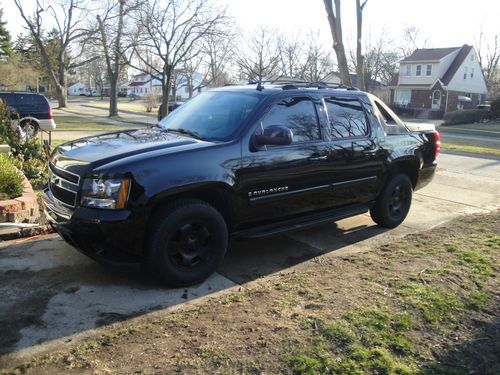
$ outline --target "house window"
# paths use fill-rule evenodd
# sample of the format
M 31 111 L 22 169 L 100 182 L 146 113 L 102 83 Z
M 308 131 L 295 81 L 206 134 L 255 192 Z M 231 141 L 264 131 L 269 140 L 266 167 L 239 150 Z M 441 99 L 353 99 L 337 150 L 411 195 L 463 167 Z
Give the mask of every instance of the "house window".
M 470 59 L 470 61 L 474 61 L 474 54 L 471 54 Z
M 470 78 L 473 78 L 474 76 L 474 69 L 472 68 L 471 67 Z
M 411 76 L 411 66 L 412 65 L 408 64 L 406 66 L 406 76 Z
M 422 65 L 416 65 L 416 76 L 421 76 L 422 70 Z
M 431 64 L 427 64 L 426 67 L 426 76 L 431 76 L 432 74 L 432 66 Z
M 465 80 L 467 77 L 467 71 L 468 71 L 467 67 L 464 68 L 464 72 L 463 79 Z

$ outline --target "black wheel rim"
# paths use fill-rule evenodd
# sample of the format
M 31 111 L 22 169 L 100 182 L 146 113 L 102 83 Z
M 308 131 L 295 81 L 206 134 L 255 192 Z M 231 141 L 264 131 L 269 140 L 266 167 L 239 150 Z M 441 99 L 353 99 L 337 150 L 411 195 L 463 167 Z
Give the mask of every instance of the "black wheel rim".
M 390 216 L 394 218 L 398 218 L 402 216 L 406 213 L 408 201 L 408 194 L 403 184 L 401 183 L 394 188 L 389 201 L 389 212 Z
M 171 261 L 176 267 L 184 269 L 196 267 L 209 261 L 213 253 L 213 237 L 208 227 L 202 222 L 193 222 L 180 225 L 178 229 L 174 233 L 168 244 L 168 255 Z

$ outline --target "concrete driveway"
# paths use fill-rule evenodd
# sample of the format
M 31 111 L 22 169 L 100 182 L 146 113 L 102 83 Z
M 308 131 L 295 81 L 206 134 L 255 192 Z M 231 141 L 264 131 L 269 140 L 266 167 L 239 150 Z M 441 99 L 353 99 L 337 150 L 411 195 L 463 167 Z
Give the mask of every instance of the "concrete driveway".
M 118 321 L 159 310 L 181 306 L 192 301 L 198 301 L 241 287 L 246 283 L 271 274 L 290 271 L 290 266 L 305 267 L 309 261 L 321 261 L 321 256 L 339 256 L 368 250 L 373 244 L 387 242 L 409 233 L 420 232 L 464 214 L 487 211 L 500 208 L 500 159 L 446 154 L 440 156 L 438 174 L 429 186 L 415 194 L 412 209 L 404 224 L 394 230 L 389 231 L 377 228 L 367 214 L 310 229 L 266 239 L 233 242 L 221 270 L 201 285 L 185 289 L 167 289 L 141 273 L 123 274 L 95 263 L 66 244 L 56 234 L 29 239 L 0 243 L 0 355 L 0 368 L 16 362 L 39 352 L 67 345 L 94 333 L 94 329 Z

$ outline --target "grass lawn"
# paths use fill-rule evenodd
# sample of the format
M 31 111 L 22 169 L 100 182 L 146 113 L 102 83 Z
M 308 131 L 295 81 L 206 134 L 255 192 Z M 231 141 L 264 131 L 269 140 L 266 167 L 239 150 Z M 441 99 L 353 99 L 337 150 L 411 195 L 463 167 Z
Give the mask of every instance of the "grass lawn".
M 76 344 L 71 348 L 33 358 L 31 362 L 12 370 L 21 373 L 64 373 L 69 371 L 91 373 L 130 373 L 313 374 L 500 374 L 500 307 L 498 274 L 500 265 L 500 211 L 491 214 L 468 216 L 421 234 L 409 235 L 398 241 L 375 247 L 361 254 L 339 256 L 334 253 L 303 264 L 293 270 L 253 283 L 222 297 L 131 322 L 123 321 L 100 336 Z
M 145 105 L 145 102 L 141 101 L 134 102 L 127 101 L 129 102 L 122 102 L 118 101 L 118 110 L 131 112 L 141 114 L 156 114 L 158 107 L 154 108 L 152 112 L 147 112 Z M 96 102 L 92 102 L 85 105 L 87 106 L 100 108 L 109 108 L 109 103 Z
M 127 128 L 123 126 L 110 124 L 106 122 L 97 120 L 93 120 L 76 116 L 56 116 L 54 119 L 57 125 L 55 130 L 53 136 L 57 138 L 57 132 L 60 131 L 111 131 L 122 130 Z
M 441 149 L 446 150 L 483 154 L 498 156 L 500 156 L 500 142 L 496 143 L 488 142 L 482 142 L 474 140 L 461 139 L 457 138 L 441 140 Z
M 474 123 L 455 125 L 441 125 L 440 130 L 444 131 L 453 130 L 470 129 L 474 130 L 489 131 L 500 132 L 500 122 L 491 122 L 487 123 Z

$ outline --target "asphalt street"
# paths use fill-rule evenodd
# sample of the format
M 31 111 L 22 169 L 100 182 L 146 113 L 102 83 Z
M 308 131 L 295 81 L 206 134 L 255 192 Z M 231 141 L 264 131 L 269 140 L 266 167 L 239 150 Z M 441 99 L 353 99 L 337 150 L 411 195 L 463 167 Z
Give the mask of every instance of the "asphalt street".
M 169 308 L 182 308 L 183 304 L 200 303 L 205 299 L 239 288 L 244 288 L 247 283 L 272 275 L 289 272 L 295 268 L 307 267 L 310 262 L 320 261 L 322 257 L 340 256 L 369 250 L 374 244 L 389 242 L 406 234 L 424 231 L 461 215 L 500 209 L 500 159 L 491 157 L 475 157 L 443 153 L 439 158 L 439 168 L 434 181 L 427 187 L 415 193 L 411 212 L 403 225 L 391 231 L 378 228 L 367 214 L 309 229 L 265 239 L 232 242 L 225 261 L 219 272 L 200 285 L 191 288 L 169 289 L 156 282 L 143 273 L 124 274 L 100 265 L 77 252 L 55 235 L 50 235 L 0 243 L 0 368 L 24 359 L 34 354 L 71 345 L 84 337 L 95 334 L 96 330 L 111 323 Z

